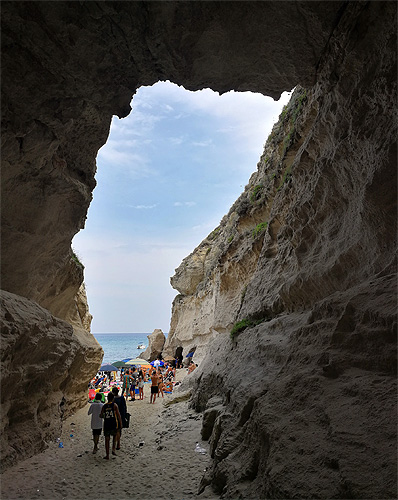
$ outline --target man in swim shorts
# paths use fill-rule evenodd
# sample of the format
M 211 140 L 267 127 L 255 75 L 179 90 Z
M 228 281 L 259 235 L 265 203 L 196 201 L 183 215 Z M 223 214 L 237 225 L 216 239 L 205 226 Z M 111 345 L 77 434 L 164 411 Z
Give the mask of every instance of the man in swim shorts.
M 151 383 L 152 381 L 151 390 L 150 403 L 155 403 L 156 397 L 158 393 L 158 380 L 159 382 L 158 376 L 156 370 L 153 370 L 151 376 Z

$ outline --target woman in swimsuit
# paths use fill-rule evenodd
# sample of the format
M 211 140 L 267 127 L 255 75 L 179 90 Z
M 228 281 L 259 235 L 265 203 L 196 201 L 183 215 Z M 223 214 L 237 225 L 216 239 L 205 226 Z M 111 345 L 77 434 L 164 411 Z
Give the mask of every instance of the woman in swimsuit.
M 161 371 L 159 367 L 158 370 L 158 390 L 160 394 L 161 392 L 162 398 L 164 398 L 164 387 L 163 376 Z

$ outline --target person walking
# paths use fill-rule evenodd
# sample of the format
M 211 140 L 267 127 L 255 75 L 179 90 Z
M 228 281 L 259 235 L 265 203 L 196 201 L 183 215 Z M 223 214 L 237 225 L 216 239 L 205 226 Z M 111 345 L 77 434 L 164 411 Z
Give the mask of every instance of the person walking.
M 164 387 L 164 381 L 162 372 L 160 366 L 157 371 L 158 379 L 158 390 L 159 396 L 158 396 L 159 398 L 161 393 L 162 397 L 163 399 L 164 397 L 164 391 L 163 393 Z
M 130 397 L 131 395 L 130 401 L 135 401 L 135 389 L 138 383 L 138 374 L 135 366 L 133 366 L 130 376 Z
M 104 427 L 103 425 L 105 440 L 105 444 L 106 456 L 103 458 L 109 460 L 110 438 L 111 434 L 113 436 L 112 451 L 112 455 L 116 455 L 116 436 L 118 428 L 122 428 L 121 416 L 117 404 L 114 403 L 114 394 L 111 392 L 109 392 L 107 398 L 108 402 L 104 404 L 101 410 L 100 417 L 104 419 Z
M 122 424 L 120 428 L 117 429 L 116 438 L 116 450 L 120 450 L 120 441 L 122 432 L 122 428 L 126 427 L 126 422 L 127 408 L 126 401 L 122 393 L 120 396 L 118 395 L 119 391 L 117 387 L 113 387 L 112 390 L 113 395 L 114 393 L 114 402 L 118 407 L 121 416 L 121 420 Z
M 139 373 L 138 385 L 139 391 L 139 399 L 142 400 L 144 399 L 144 374 L 142 370 L 140 370 Z
M 158 376 L 156 370 L 154 369 L 151 374 L 151 390 L 150 403 L 155 403 L 156 397 L 158 393 Z
M 103 423 L 100 415 L 103 405 L 102 401 L 102 397 L 100 393 L 97 393 L 94 400 L 90 405 L 88 411 L 88 415 L 91 415 L 91 426 L 93 437 L 94 446 L 93 450 L 93 454 L 97 453 L 98 447 L 99 438 L 102 432 L 102 425 Z
M 126 392 L 126 398 L 127 400 L 130 392 L 130 386 L 131 380 L 129 370 L 127 369 L 124 375 L 123 381 L 122 394 L 123 396 Z

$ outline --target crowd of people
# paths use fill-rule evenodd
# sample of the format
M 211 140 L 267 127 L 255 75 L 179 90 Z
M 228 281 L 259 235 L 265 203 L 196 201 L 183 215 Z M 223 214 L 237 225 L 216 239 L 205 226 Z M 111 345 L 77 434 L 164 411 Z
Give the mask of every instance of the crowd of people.
M 93 453 L 97 453 L 100 434 L 104 431 L 106 454 L 104 458 L 109 460 L 110 454 L 110 437 L 113 437 L 111 451 L 112 455 L 116 455 L 116 450 L 120 449 L 122 429 L 129 427 L 130 415 L 127 410 L 127 401 L 135 401 L 137 393 L 139 400 L 144 400 L 144 383 L 150 383 L 150 404 L 154 404 L 157 398 L 164 397 L 164 393 L 172 393 L 174 387 L 177 363 L 164 363 L 159 360 L 158 364 L 155 360 L 153 368 L 137 367 L 133 366 L 128 369 L 122 371 L 119 380 L 121 388 L 113 381 L 113 387 L 109 386 L 109 392 L 105 403 L 104 381 L 103 377 L 96 377 L 90 384 L 92 388 L 99 388 L 88 410 L 88 415 L 91 415 L 91 426 L 94 444 Z

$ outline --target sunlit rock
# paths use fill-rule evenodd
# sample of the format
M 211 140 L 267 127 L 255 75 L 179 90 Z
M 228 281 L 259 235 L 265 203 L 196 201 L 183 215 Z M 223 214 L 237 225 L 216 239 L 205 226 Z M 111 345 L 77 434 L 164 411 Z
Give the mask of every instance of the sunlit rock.
M 140 358 L 150 362 L 156 360 L 158 356 L 162 353 L 166 338 L 162 330 L 160 329 L 155 329 L 151 334 L 147 336 L 148 341 L 148 345 L 144 352 L 140 354 Z

